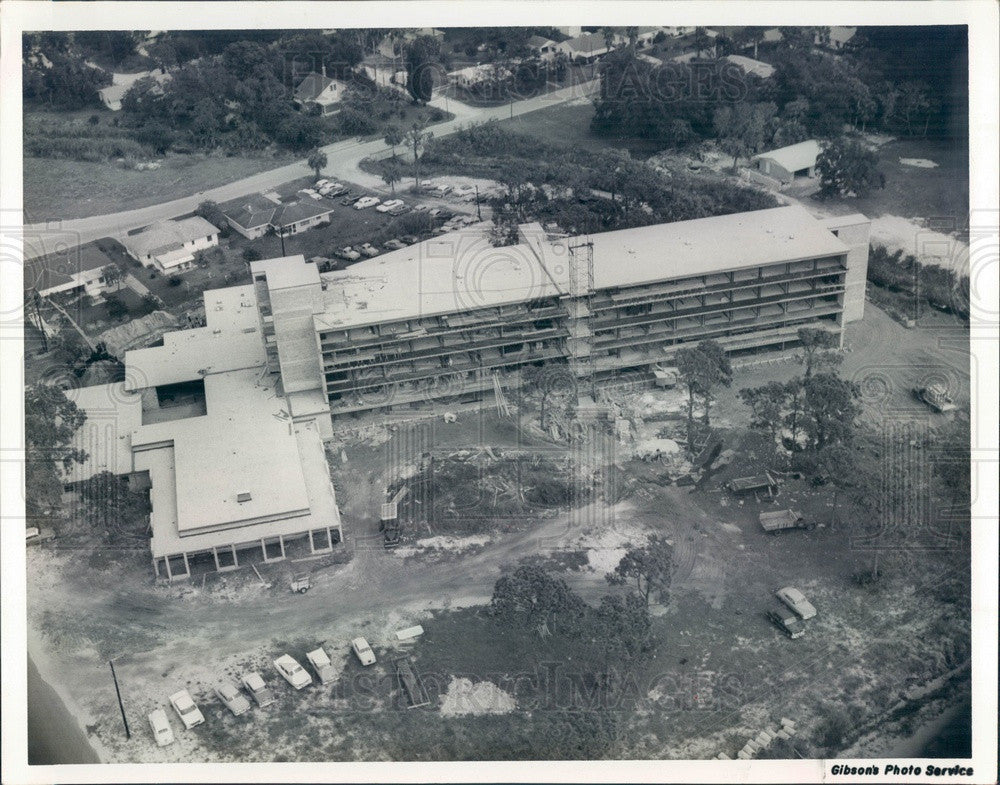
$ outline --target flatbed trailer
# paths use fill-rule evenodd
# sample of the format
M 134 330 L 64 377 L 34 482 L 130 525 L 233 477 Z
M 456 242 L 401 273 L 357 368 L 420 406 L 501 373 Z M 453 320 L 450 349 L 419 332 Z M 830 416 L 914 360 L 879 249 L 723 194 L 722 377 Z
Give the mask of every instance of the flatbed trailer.
M 790 509 L 779 511 L 763 512 L 759 513 L 759 521 L 764 531 L 770 533 L 775 533 L 782 530 L 799 528 L 809 530 L 815 529 L 815 523 L 806 520 L 801 512 Z
M 772 498 L 776 495 L 780 483 L 779 479 L 766 470 L 763 474 L 738 478 L 735 478 L 727 483 L 727 488 L 735 494 L 751 493 L 755 494 L 765 492 Z
M 396 674 L 400 685 L 408 698 L 408 708 L 417 708 L 429 705 L 430 701 L 422 684 L 413 670 L 408 657 L 403 656 L 395 660 Z

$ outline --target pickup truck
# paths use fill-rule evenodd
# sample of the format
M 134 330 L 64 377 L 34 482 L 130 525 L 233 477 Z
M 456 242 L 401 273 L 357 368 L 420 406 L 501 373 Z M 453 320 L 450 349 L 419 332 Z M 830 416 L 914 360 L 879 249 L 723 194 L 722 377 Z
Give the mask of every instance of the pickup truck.
M 915 397 L 937 413 L 943 413 L 955 410 L 956 407 L 953 400 L 947 393 L 942 385 L 932 384 L 925 387 L 914 388 L 913 393 Z
M 802 529 L 811 530 L 815 527 L 815 523 L 806 520 L 800 512 L 789 509 L 778 511 L 759 513 L 759 521 L 764 531 L 772 534 L 786 529 Z
M 306 658 L 315 671 L 322 686 L 336 679 L 338 675 L 336 668 L 334 668 L 330 659 L 322 647 L 318 648 L 306 654 Z

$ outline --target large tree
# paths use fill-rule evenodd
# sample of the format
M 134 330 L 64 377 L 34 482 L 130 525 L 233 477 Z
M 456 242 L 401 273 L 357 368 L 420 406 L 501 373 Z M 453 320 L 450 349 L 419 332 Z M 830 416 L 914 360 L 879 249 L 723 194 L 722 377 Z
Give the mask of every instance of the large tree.
M 835 351 L 839 344 L 839 336 L 832 331 L 820 328 L 814 328 L 802 327 L 796 333 L 802 348 L 802 354 L 797 357 L 798 361 L 805 366 L 804 375 L 806 379 L 810 378 L 814 371 L 818 371 L 823 367 L 831 367 L 841 363 L 844 357 Z
M 736 169 L 739 158 L 746 158 L 758 153 L 773 135 L 772 122 L 777 110 L 773 103 L 765 103 L 751 104 L 744 101 L 716 109 L 713 115 L 713 125 L 721 148 L 733 157 L 733 169 Z
M 863 197 L 884 183 L 884 177 L 878 167 L 878 159 L 875 153 L 855 141 L 840 139 L 826 146 L 817 158 L 816 168 L 820 178 L 820 193 L 825 196 Z
M 426 123 L 414 122 L 411 126 L 410 130 L 405 133 L 404 140 L 408 146 L 413 150 L 413 157 L 415 189 L 419 190 L 420 180 L 420 157 L 421 153 L 428 143 L 433 137 L 433 132 L 426 130 Z
M 142 536 L 146 534 L 145 517 L 149 510 L 148 497 L 144 494 L 132 491 L 125 477 L 105 471 L 93 476 L 81 484 L 80 491 L 84 512 L 88 522 L 111 537 L 130 536 Z
M 613 585 L 634 584 L 636 590 L 647 606 L 655 594 L 661 604 L 667 603 L 672 577 L 673 546 L 661 535 L 653 535 L 645 546 L 627 550 L 614 571 L 606 574 L 606 580 Z
M 855 421 L 861 410 L 857 401 L 860 396 L 858 385 L 830 373 L 819 373 L 803 381 L 804 395 L 804 430 L 810 440 L 810 446 L 819 451 L 830 445 L 847 442 L 852 438 Z
M 490 605 L 490 613 L 501 622 L 513 626 L 521 626 L 536 630 L 544 637 L 558 631 L 570 631 L 585 609 L 583 601 L 568 586 L 565 581 L 553 577 L 540 567 L 526 565 L 517 568 L 514 572 L 502 575 L 496 582 Z
M 59 506 L 63 484 L 60 469 L 68 472 L 74 463 L 83 463 L 88 455 L 73 444 L 74 435 L 85 422 L 86 416 L 59 388 L 44 384 L 34 384 L 25 390 L 25 460 L 26 510 L 29 517 L 35 516 Z
M 327 154 L 318 148 L 314 148 L 308 155 L 307 160 L 307 165 L 315 172 L 315 179 L 319 180 L 322 169 L 326 167 L 328 163 Z
M 739 391 L 738 396 L 751 410 L 751 426 L 764 431 L 769 435 L 772 444 L 776 444 L 784 421 L 785 413 L 785 407 L 789 398 L 789 391 L 786 385 L 776 381 L 772 381 L 755 388 L 744 388 Z
M 702 398 L 704 425 L 710 425 L 709 415 L 713 392 L 718 386 L 728 387 L 732 380 L 732 368 L 725 351 L 719 343 L 713 340 L 703 340 L 693 347 L 679 349 L 676 356 L 676 363 L 681 379 L 688 391 L 688 417 L 689 425 L 693 420 L 693 411 L 696 395 Z
M 418 36 L 407 46 L 406 55 L 407 88 L 414 100 L 425 103 L 432 98 L 436 74 L 441 69 L 440 60 L 440 43 L 432 36 Z

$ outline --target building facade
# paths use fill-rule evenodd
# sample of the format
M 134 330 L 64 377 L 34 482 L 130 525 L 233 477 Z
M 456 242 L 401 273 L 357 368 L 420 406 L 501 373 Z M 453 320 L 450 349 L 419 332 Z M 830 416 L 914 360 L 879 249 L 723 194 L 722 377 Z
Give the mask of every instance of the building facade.
M 522 225 L 520 244 L 495 249 L 471 227 L 468 235 L 448 235 L 355 265 L 347 271 L 322 275 L 300 257 L 253 263 L 252 268 L 270 370 L 281 374 L 287 392 L 312 395 L 313 406 L 326 404 L 332 417 L 459 398 L 473 399 L 505 386 L 523 365 L 559 363 L 586 385 L 602 385 L 627 374 L 631 379 L 651 378 L 654 368 L 670 364 L 678 348 L 703 339 L 715 339 L 732 354 L 794 347 L 800 327 L 821 327 L 842 335 L 843 326 L 863 316 L 869 221 L 858 215 L 820 221 L 797 206 L 570 238 L 549 239 L 539 225 Z

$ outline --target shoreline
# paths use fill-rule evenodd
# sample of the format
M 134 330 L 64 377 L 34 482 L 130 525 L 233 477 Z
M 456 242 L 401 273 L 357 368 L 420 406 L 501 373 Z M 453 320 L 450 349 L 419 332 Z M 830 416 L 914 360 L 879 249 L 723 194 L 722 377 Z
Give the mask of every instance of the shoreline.
M 28 765 L 89 764 L 109 762 L 107 752 L 99 740 L 89 734 L 86 729 L 88 714 L 72 697 L 56 678 L 54 665 L 42 649 L 38 634 L 28 626 L 27 640 L 27 690 L 26 713 L 28 728 Z

